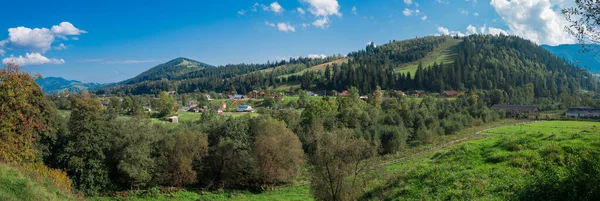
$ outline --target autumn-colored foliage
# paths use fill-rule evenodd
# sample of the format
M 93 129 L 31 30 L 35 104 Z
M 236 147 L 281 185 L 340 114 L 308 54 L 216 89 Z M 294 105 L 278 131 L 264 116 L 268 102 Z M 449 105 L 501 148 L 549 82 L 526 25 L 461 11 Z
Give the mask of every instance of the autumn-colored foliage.
M 0 72 L 0 162 L 13 165 L 38 180 L 53 184 L 59 190 L 67 193 L 71 193 L 71 181 L 65 172 L 60 170 L 50 168 L 38 161 L 38 151 L 36 148 L 36 140 L 44 136 L 50 128 L 54 108 L 47 102 L 41 89 L 35 82 L 34 77 L 25 72 L 21 72 L 18 65 L 7 64 Z
M 0 71 L 0 162 L 13 163 L 30 162 L 35 160 L 37 152 L 34 147 L 34 143 L 39 134 L 46 129 L 48 119 L 45 112 L 47 104 L 41 89 L 35 82 L 35 78 L 26 73 L 20 71 L 18 66 L 9 64 Z

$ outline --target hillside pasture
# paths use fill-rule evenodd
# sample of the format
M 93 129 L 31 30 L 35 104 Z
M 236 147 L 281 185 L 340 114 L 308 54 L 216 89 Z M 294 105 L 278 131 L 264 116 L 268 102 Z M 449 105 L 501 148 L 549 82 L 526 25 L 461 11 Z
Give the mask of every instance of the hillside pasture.
M 522 125 L 503 127 L 489 130 L 481 134 L 484 139 L 471 141 L 417 157 L 388 167 L 390 178 L 366 193 L 363 199 L 368 200 L 376 199 L 381 200 L 507 200 L 525 196 L 532 189 L 537 189 L 532 184 L 545 177 L 540 177 L 547 168 L 560 172 L 570 170 L 569 158 L 578 157 L 583 153 L 589 151 L 600 152 L 600 122 L 549 121 Z
M 439 64 L 444 62 L 444 65 L 449 64 L 454 64 L 454 58 L 456 55 L 456 51 L 457 47 L 462 40 L 451 38 L 446 42 L 437 47 L 424 58 L 418 61 L 407 63 L 402 64 L 396 68 L 396 72 L 403 74 L 409 73 L 414 76 L 418 67 L 419 62 L 421 62 L 424 68 L 431 66 L 435 63 Z

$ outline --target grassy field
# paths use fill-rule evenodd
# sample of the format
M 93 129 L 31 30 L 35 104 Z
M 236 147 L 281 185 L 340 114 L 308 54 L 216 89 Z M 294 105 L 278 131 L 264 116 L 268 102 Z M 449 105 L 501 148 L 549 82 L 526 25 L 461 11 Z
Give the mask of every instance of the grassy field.
M 493 129 L 483 133 L 484 139 L 467 142 L 411 159 L 388 167 L 391 178 L 370 190 L 363 199 L 398 200 L 505 200 L 513 198 L 535 179 L 534 172 L 545 167 L 565 163 L 566 155 L 583 150 L 593 150 L 600 151 L 600 123 L 594 122 L 553 121 L 536 123 L 520 126 L 512 126 Z
M 75 198 L 71 196 L 54 189 L 51 181 L 43 181 L 43 178 L 36 178 L 28 174 L 23 173 L 19 169 L 2 164 L 0 164 L 0 200 L 5 201 L 38 200 L 58 201 L 59 200 L 75 200 Z
M 346 63 L 348 62 L 348 58 L 342 58 L 344 59 L 339 59 L 334 61 L 323 64 L 317 65 L 306 69 L 302 71 L 296 73 L 279 76 L 278 78 L 288 77 L 294 75 L 301 75 L 308 71 L 324 71 L 328 65 L 338 64 Z
M 310 194 L 308 186 L 300 186 L 286 187 L 263 193 L 254 193 L 246 191 L 227 191 L 207 192 L 180 190 L 176 190 L 172 192 L 162 192 L 157 189 L 137 192 L 133 191 L 125 195 L 110 197 L 92 197 L 88 200 L 99 201 L 119 200 L 136 201 L 148 200 L 151 201 L 176 200 L 217 201 L 228 200 L 261 201 L 265 200 L 274 201 L 309 201 L 314 200 Z
M 450 38 L 447 42 L 442 44 L 437 48 L 436 48 L 424 58 L 418 61 L 404 64 L 397 68 L 396 67 L 396 72 L 405 74 L 410 72 L 413 77 L 418 67 L 419 61 L 421 62 L 424 68 L 431 66 L 436 62 L 439 64 L 443 62 L 445 65 L 454 63 L 454 57 L 456 54 L 456 50 L 457 46 L 462 40 Z

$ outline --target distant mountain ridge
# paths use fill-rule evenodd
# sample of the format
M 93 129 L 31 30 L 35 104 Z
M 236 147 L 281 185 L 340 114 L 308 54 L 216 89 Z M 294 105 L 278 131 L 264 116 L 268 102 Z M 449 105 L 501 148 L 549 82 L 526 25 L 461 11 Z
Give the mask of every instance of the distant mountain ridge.
M 580 44 L 567 44 L 565 45 L 552 46 L 546 45 L 542 45 L 542 47 L 557 56 L 563 58 L 569 62 L 586 69 L 593 73 L 600 73 L 600 54 L 598 54 L 600 46 L 597 45 L 593 48 L 596 50 L 589 52 L 581 52 L 582 48 Z
M 77 92 L 85 90 L 89 90 L 96 89 L 104 84 L 92 83 L 83 83 L 79 81 L 73 80 L 67 80 L 63 78 L 59 77 L 46 77 L 44 78 L 40 78 L 36 79 L 36 83 L 41 87 L 44 93 L 54 93 L 66 90 L 70 92 Z
M 211 68 L 215 68 L 215 66 L 204 63 L 187 58 L 180 57 L 172 60 L 163 64 L 160 64 L 144 72 L 133 78 L 124 81 L 119 84 L 133 84 L 146 81 L 152 81 L 164 79 L 170 79 L 174 77 L 180 76 L 184 74 L 200 70 Z

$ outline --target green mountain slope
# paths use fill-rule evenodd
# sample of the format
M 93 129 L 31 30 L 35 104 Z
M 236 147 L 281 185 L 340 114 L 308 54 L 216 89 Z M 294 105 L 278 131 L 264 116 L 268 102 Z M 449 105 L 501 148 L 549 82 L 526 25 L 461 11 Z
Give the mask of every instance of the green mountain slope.
M 566 44 L 568 45 L 550 46 L 546 45 L 542 45 L 542 47 L 551 52 L 557 56 L 563 58 L 568 61 L 576 65 L 589 70 L 591 72 L 596 73 L 600 73 L 600 57 L 598 53 L 600 46 L 596 46 L 595 51 L 585 52 L 580 52 L 582 49 L 581 45 L 575 44 Z
M 192 72 L 210 68 L 214 68 L 214 66 L 193 60 L 186 58 L 177 58 L 166 63 L 158 65 L 150 69 L 131 79 L 122 82 L 122 84 L 133 84 L 141 82 L 165 79 L 170 79 Z
M 452 38 L 441 44 L 423 58 L 417 61 L 408 63 L 404 63 L 399 66 L 396 71 L 404 74 L 409 73 L 414 76 L 420 62 L 425 67 L 429 66 L 433 66 L 435 62 L 436 63 L 452 64 L 456 55 L 458 46 L 462 40 Z
M 161 91 L 177 90 L 180 94 L 201 90 L 221 92 L 233 92 L 245 94 L 253 90 L 263 90 L 268 88 L 286 90 L 295 85 L 305 90 L 346 90 L 353 86 L 358 86 L 361 94 L 371 93 L 378 86 L 385 90 L 424 90 L 432 92 L 444 90 L 499 89 L 507 91 L 532 84 L 536 97 L 545 97 L 554 98 L 580 89 L 595 91 L 598 86 L 598 80 L 585 70 L 556 56 L 540 46 L 521 38 L 510 36 L 474 35 L 465 37 L 431 36 L 401 41 L 394 41 L 380 46 L 368 45 L 365 49 L 350 53 L 345 57 L 331 57 L 324 59 L 293 58 L 287 61 L 263 64 L 239 64 L 201 70 L 174 68 L 167 66 L 177 66 L 181 61 L 177 60 L 161 65 L 117 86 L 104 87 L 96 93 L 156 94 Z M 418 68 L 420 62 L 423 68 Z
M 85 90 L 91 90 L 102 86 L 102 84 L 94 83 L 83 83 L 78 81 L 72 80 L 67 80 L 63 78 L 57 77 L 46 77 L 42 78 L 36 79 L 36 83 L 41 87 L 44 93 L 55 93 L 61 91 L 67 90 L 70 92 L 77 92 Z

